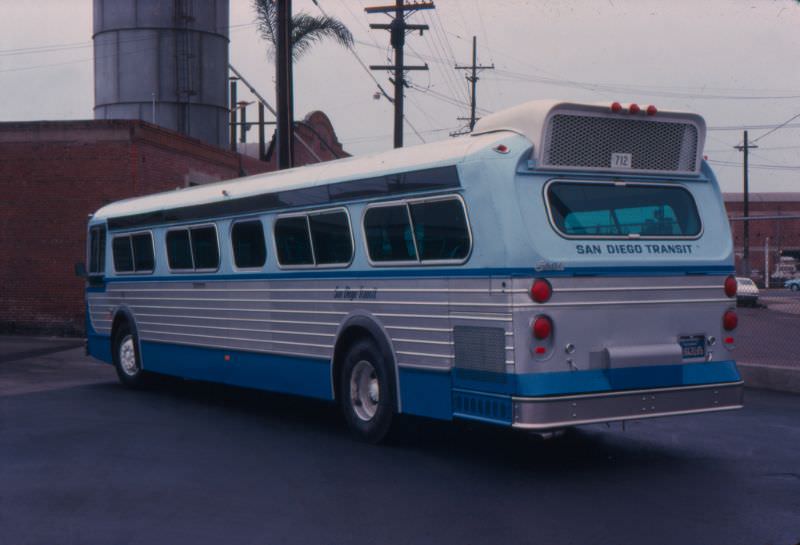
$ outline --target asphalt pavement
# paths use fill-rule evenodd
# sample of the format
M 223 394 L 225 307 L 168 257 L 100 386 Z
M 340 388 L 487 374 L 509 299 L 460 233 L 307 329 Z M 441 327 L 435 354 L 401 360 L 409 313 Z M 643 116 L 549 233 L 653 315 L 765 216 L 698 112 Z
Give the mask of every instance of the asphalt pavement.
M 744 410 L 633 422 L 625 425 L 583 427 L 550 442 L 512 431 L 469 424 L 408 420 L 390 445 L 375 447 L 352 440 L 333 404 L 166 378 L 146 391 L 130 391 L 118 385 L 112 367 L 84 357 L 82 347 L 35 346 L 0 338 L 0 515 L 0 545 L 53 544 L 400 544 L 585 544 L 632 543 L 665 544 L 797 544 L 800 540 L 800 396 L 748 389 Z

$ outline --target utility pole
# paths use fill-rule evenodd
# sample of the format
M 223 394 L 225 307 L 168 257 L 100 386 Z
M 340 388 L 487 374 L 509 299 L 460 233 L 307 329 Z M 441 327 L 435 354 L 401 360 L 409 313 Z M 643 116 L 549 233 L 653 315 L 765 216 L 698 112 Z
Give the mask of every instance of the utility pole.
M 229 95 L 230 105 L 230 110 L 229 131 L 230 129 L 229 141 L 230 151 L 237 152 L 236 133 L 238 101 L 237 96 L 237 85 L 238 77 L 229 77 L 230 85 L 230 91 Z
M 292 68 L 291 17 L 291 0 L 277 0 L 278 15 L 277 20 L 276 74 L 277 128 L 277 166 L 279 170 L 293 167 L 293 113 Z
M 477 75 L 478 70 L 490 69 L 494 69 L 494 63 L 490 66 L 485 66 L 477 65 L 477 55 L 476 36 L 473 36 L 472 59 L 472 66 L 460 66 L 456 65 L 454 68 L 458 70 L 471 70 L 471 76 L 466 74 L 466 79 L 471 83 L 471 96 L 469 126 L 470 132 L 474 129 L 475 124 L 477 120 L 476 115 L 476 84 L 479 79 Z M 460 120 L 467 120 L 463 118 L 457 118 Z
M 375 29 L 390 30 L 391 44 L 394 50 L 394 65 L 370 65 L 371 70 L 389 70 L 394 72 L 394 148 L 403 147 L 404 95 L 403 89 L 406 84 L 404 74 L 404 70 L 428 70 L 428 65 L 420 66 L 404 66 L 404 49 L 406 31 L 419 30 L 421 36 L 423 31 L 428 29 L 428 25 L 410 24 L 406 23 L 405 18 L 416 10 L 435 9 L 434 2 L 419 2 L 412 4 L 405 4 L 405 0 L 396 0 L 395 6 L 378 6 L 365 8 L 366 14 L 381 13 L 389 14 L 393 12 L 394 16 L 390 24 L 370 24 L 370 28 Z
M 743 145 L 734 146 L 735 150 L 744 151 L 743 170 L 743 257 L 744 268 L 743 272 L 746 276 L 750 276 L 749 249 L 749 184 L 748 165 L 749 149 L 754 149 L 759 147 L 753 144 L 748 144 L 748 130 L 743 130 Z

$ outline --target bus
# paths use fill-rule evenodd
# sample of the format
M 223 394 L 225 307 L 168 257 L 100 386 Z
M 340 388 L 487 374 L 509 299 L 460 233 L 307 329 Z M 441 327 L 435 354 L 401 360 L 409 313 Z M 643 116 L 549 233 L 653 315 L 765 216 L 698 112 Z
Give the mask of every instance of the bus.
M 402 413 L 444 420 L 465 419 L 525 430 L 560 430 L 579 425 L 728 410 L 742 407 L 743 387 L 734 359 L 737 319 L 732 239 L 719 186 L 703 155 L 705 123 L 699 115 L 631 105 L 533 101 L 481 118 L 470 136 L 124 200 L 102 207 L 87 221 L 87 353 L 114 366 L 123 385 L 137 387 L 155 373 L 329 400 L 338 403 L 351 430 L 364 441 L 381 441 Z

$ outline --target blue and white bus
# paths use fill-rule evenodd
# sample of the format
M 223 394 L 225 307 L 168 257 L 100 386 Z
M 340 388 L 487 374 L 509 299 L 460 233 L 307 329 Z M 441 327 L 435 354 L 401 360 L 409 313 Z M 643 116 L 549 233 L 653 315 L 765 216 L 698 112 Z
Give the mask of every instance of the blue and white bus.
M 116 202 L 97 210 L 88 223 L 87 337 L 89 354 L 114 365 L 123 384 L 138 387 L 151 372 L 338 401 L 353 432 L 370 442 L 382 439 L 399 413 L 444 419 L 467 419 L 527 430 L 551 430 L 584 424 L 734 409 L 742 406 L 742 384 L 733 357 L 736 317 L 731 234 L 717 180 L 702 156 L 706 125 L 699 115 L 628 106 L 536 101 L 485 117 L 467 137 Z

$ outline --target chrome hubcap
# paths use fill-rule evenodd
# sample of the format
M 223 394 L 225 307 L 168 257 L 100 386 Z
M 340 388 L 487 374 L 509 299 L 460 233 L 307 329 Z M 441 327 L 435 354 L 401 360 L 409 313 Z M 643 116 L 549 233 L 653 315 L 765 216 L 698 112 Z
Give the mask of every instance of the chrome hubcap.
M 361 360 L 354 366 L 350 380 L 350 391 L 351 405 L 358 418 L 364 421 L 369 421 L 374 417 L 377 411 L 380 399 L 380 388 L 374 367 L 369 361 Z
M 127 335 L 123 339 L 120 345 L 119 352 L 119 359 L 122 370 L 129 376 L 134 376 L 138 373 L 139 369 L 136 359 L 134 339 L 131 335 Z

